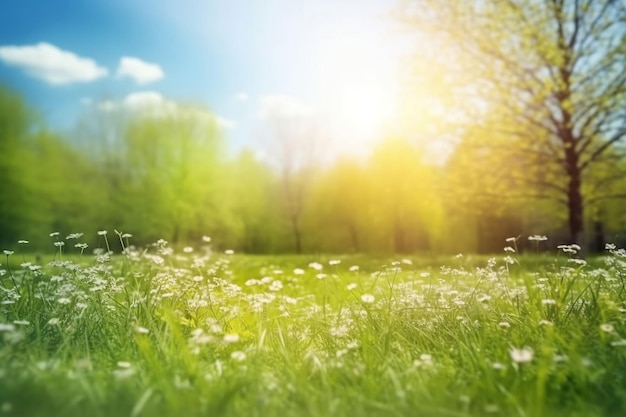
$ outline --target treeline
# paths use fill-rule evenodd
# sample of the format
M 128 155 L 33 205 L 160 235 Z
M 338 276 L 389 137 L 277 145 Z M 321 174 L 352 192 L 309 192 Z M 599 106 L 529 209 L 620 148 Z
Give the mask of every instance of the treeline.
M 132 233 L 131 243 L 142 246 L 163 238 L 177 245 L 200 244 L 203 236 L 211 236 L 213 248 L 257 253 L 320 252 L 414 253 L 501 252 L 507 237 L 522 235 L 523 239 L 532 234 L 549 234 L 552 245 L 566 241 L 566 213 L 557 201 L 536 198 L 536 194 L 504 189 L 497 170 L 509 168 L 510 160 L 495 164 L 493 159 L 459 144 L 446 162 L 429 162 L 424 148 L 404 138 L 388 138 L 378 143 L 367 159 L 346 156 L 330 163 L 290 160 L 293 155 L 278 146 L 278 159 L 262 161 L 249 149 L 231 157 L 215 117 L 205 109 L 180 105 L 162 114 L 108 115 L 100 111 L 85 119 L 76 133 L 67 137 L 51 132 L 14 91 L 0 90 L 0 248 L 13 249 L 19 240 L 29 240 L 32 249 L 53 251 L 51 232 L 59 232 L 61 237 L 80 231 L 86 234 L 79 240 L 97 246 L 99 229 Z M 588 211 L 588 228 L 605 236 L 625 229 L 626 217 L 615 201 Z M 288 138 L 291 147 L 306 147 L 295 138 Z M 74 251 L 73 242 L 65 249 Z

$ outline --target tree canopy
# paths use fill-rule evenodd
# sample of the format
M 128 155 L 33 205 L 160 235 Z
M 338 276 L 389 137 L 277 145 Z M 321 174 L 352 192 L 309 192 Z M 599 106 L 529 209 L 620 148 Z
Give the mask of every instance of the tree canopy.
M 467 129 L 466 146 L 483 148 L 484 158 L 476 158 L 476 162 L 497 168 L 504 161 L 510 172 L 498 177 L 504 181 L 500 186 L 533 192 L 536 197 L 550 197 L 565 204 L 570 240 L 580 242 L 584 224 L 584 209 L 602 199 L 618 196 L 613 185 L 624 173 L 622 142 L 626 134 L 626 3 L 618 0 L 494 0 L 477 2 L 457 0 L 418 0 L 406 3 L 404 17 L 416 30 L 428 33 L 456 59 L 446 61 L 444 70 L 452 77 L 458 105 L 469 117 L 464 119 Z

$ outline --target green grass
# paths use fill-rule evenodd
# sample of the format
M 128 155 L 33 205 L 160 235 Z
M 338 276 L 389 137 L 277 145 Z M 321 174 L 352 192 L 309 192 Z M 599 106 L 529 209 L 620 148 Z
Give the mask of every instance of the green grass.
M 567 252 L 552 256 L 472 257 L 444 257 L 370 258 L 363 256 L 249 256 L 173 251 L 163 244 L 142 251 L 127 250 L 124 254 L 91 256 L 59 254 L 39 259 L 16 252 L 4 257 L 0 304 L 0 415 L 29 416 L 410 416 L 622 416 L 626 411 L 626 290 L 626 253 L 615 250 L 584 265 L 569 260 Z

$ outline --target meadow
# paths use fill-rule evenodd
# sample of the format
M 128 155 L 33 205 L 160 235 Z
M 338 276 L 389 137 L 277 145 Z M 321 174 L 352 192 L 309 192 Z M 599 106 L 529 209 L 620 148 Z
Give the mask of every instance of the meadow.
M 288 256 L 253 256 L 212 250 L 209 238 L 188 247 L 174 248 L 163 240 L 144 248 L 132 247 L 132 236 L 101 232 L 99 249 L 81 244 L 82 235 L 51 235 L 50 253 L 35 257 L 24 240 L 15 250 L 4 250 L 0 272 L 0 415 L 13 416 L 432 416 L 622 416 L 626 410 L 626 251 L 607 244 L 606 255 L 583 260 L 576 245 L 553 247 L 540 236 L 533 236 L 537 249 L 552 249 L 542 254 L 517 254 L 517 241 L 511 238 L 501 256 L 403 256 L 387 257 L 309 255 Z

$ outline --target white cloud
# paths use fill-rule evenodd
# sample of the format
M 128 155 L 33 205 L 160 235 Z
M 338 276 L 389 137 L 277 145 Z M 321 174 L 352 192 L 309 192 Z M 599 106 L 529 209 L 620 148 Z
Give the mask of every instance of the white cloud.
M 188 117 L 189 116 L 199 119 L 205 119 L 207 122 L 214 123 L 221 129 L 225 130 L 235 128 L 235 122 L 216 114 L 211 113 L 200 107 L 188 106 L 182 105 L 166 98 L 159 92 L 147 90 L 128 94 L 121 101 L 104 100 L 96 104 L 97 108 L 102 111 L 107 112 L 121 111 L 139 115 L 145 117 L 151 117 L 156 118 L 172 116 Z
M 258 117 L 262 120 L 268 120 L 278 118 L 295 118 L 311 116 L 313 114 L 313 110 L 298 99 L 284 95 L 267 95 L 261 97 L 259 101 L 259 108 Z
M 23 46 L 0 46 L 0 59 L 7 64 L 19 67 L 31 76 L 42 80 L 53 85 L 59 85 L 83 82 L 90 82 L 105 76 L 109 73 L 106 68 L 100 66 L 92 59 L 81 57 L 72 52 L 63 50 L 49 43 L 42 42 L 35 45 Z
M 159 93 L 154 91 L 142 91 L 129 94 L 119 101 L 108 99 L 95 102 L 89 98 L 80 100 L 85 105 L 89 105 L 93 104 L 99 110 L 105 112 L 115 112 L 120 111 L 124 112 L 137 113 L 147 116 L 152 116 L 156 117 L 165 116 L 177 110 L 177 103 L 166 99 Z
M 151 109 L 162 109 L 166 108 L 173 109 L 176 107 L 176 103 L 166 100 L 160 93 L 153 91 L 143 91 L 129 94 L 122 101 L 123 106 L 128 109 L 134 111 L 139 111 Z
M 159 80 L 164 77 L 164 73 L 161 67 L 157 64 L 146 62 L 134 57 L 121 57 L 116 74 L 118 78 L 124 78 L 126 77 L 134 79 L 136 83 L 141 85 L 151 83 Z

